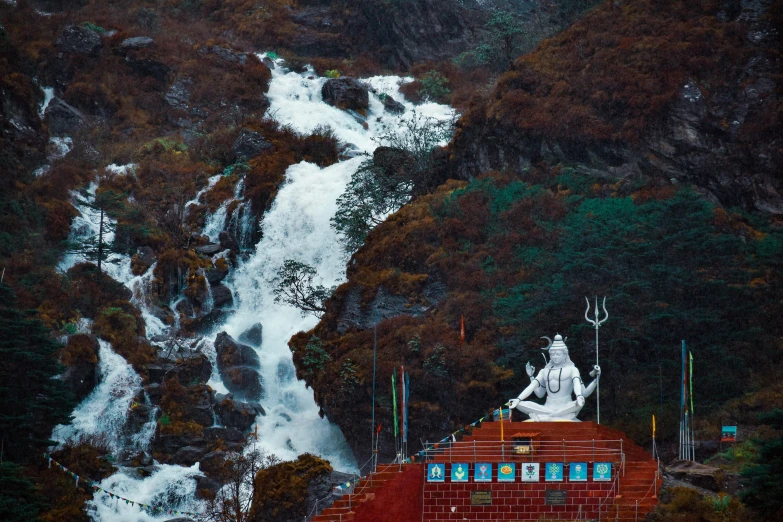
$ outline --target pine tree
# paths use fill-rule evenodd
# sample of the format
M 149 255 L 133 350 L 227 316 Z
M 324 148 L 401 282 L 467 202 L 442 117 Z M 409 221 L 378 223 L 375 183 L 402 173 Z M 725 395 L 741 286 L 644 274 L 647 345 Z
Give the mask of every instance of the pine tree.
M 54 425 L 68 421 L 75 402 L 72 394 L 63 382 L 55 378 L 63 369 L 54 356 L 59 347 L 49 336 L 42 322 L 32 317 L 35 312 L 18 310 L 15 306 L 15 295 L 7 285 L 0 283 L 0 461 L 7 459 L 22 461 L 34 457 L 40 447 L 49 444 L 48 435 Z

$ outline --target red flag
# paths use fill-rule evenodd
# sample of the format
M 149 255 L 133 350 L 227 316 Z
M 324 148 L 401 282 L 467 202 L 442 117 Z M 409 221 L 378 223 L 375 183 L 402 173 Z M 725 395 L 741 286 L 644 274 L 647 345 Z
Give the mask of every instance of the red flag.
M 382 423 L 379 423 L 375 431 L 375 435 L 377 436 L 380 432 L 382 427 Z
M 461 319 L 460 336 L 460 342 L 463 343 L 465 342 L 465 330 L 464 319 L 464 315 L 461 315 Z

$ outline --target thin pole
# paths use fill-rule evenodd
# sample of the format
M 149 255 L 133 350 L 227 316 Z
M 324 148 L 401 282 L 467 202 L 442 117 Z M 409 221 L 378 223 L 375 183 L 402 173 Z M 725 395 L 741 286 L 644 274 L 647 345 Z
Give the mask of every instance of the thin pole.
M 376 429 L 375 428 L 375 402 L 376 380 L 377 347 L 377 329 L 378 317 L 377 304 L 375 310 L 374 338 L 373 353 L 373 369 L 372 392 L 372 413 L 371 436 L 371 450 L 372 452 L 371 457 L 373 461 L 373 471 L 375 471 L 377 464 L 377 454 L 375 450 Z
M 4 278 L 4 274 L 6 269 L 4 267 L 2 273 L 0 276 L 0 282 L 1 284 Z
M 600 424 L 600 378 L 596 384 L 597 416 L 597 424 Z M 599 325 L 597 322 L 595 327 L 596 347 L 596 366 L 600 365 L 599 364 L 598 349 L 598 331 Z M 596 298 L 595 304 L 596 306 L 596 313 L 597 311 L 597 296 Z M 597 312 L 596 315 L 597 318 Z
M 687 418 L 685 414 L 685 394 L 686 390 L 685 373 L 685 361 L 686 345 L 685 340 L 682 340 L 681 369 L 681 408 L 680 415 L 681 413 L 680 426 L 680 460 L 687 460 L 684 449 L 685 449 L 683 445 L 687 442 L 686 434 L 685 433 Z

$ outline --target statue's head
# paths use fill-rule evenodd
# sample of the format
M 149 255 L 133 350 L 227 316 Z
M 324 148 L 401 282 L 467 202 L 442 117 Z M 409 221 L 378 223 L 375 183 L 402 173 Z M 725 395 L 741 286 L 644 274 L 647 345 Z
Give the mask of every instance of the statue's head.
M 550 361 L 547 365 L 547 367 L 557 367 L 569 364 L 573 364 L 568 353 L 568 349 L 562 336 L 558 334 L 554 337 L 554 341 L 550 341 L 550 344 L 544 349 L 549 351 L 550 357 Z

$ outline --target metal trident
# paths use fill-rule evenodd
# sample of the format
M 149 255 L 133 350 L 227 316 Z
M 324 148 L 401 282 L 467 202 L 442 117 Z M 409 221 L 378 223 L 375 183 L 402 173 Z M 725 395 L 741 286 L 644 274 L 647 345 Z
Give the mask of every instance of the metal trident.
M 585 319 L 594 326 L 596 338 L 596 370 L 599 366 L 598 349 L 598 330 L 601 325 L 608 320 L 609 316 L 605 306 L 606 298 L 604 295 L 602 305 L 605 316 L 604 318 L 599 320 L 599 313 L 597 299 L 596 295 L 594 308 L 595 314 L 595 319 L 593 320 L 589 318 L 588 313 L 590 309 L 589 299 L 586 297 L 587 308 L 585 312 Z M 600 375 L 596 384 L 597 402 L 597 423 L 600 424 Z M 590 373 L 591 375 L 596 372 L 595 371 Z

